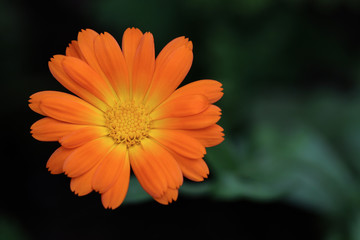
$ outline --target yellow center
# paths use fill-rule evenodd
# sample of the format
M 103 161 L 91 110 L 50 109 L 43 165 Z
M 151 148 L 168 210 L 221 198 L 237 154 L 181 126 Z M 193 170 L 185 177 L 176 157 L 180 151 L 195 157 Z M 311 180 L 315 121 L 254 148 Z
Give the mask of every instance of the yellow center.
M 150 124 L 151 120 L 149 115 L 142 104 L 137 104 L 132 101 L 131 102 L 121 103 L 116 103 L 113 107 L 108 109 L 105 113 L 106 125 L 109 130 L 109 136 L 113 138 L 115 142 L 119 144 L 121 143 L 125 144 L 129 147 L 136 144 L 140 144 L 141 140 L 149 136 L 148 133 L 150 128 Z

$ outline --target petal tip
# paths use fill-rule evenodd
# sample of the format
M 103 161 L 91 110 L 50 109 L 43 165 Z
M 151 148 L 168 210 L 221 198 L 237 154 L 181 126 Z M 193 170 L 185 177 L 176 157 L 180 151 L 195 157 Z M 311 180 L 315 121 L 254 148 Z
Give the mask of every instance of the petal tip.
M 193 45 L 192 41 L 188 41 L 187 45 L 186 46 L 188 49 L 192 51 L 193 49 Z
M 127 33 L 142 34 L 142 32 L 139 28 L 133 27 L 129 28 L 127 28 L 124 33 L 124 34 Z

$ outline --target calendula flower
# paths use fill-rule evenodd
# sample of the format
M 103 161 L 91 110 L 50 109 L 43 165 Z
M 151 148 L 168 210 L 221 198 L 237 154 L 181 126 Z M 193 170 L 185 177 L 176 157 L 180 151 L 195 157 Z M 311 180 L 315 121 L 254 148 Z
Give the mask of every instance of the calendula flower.
M 63 86 L 76 95 L 55 91 L 43 91 L 33 94 L 29 99 L 31 109 L 45 117 L 34 123 L 31 127 L 32 136 L 39 141 L 57 141 L 62 145 L 51 155 L 46 166 L 52 174 L 64 173 L 71 178 L 70 189 L 80 196 L 85 195 L 94 190 L 100 193 L 104 208 L 117 208 L 123 201 L 128 189 L 131 169 L 145 191 L 160 203 L 167 204 L 177 199 L 179 187 L 183 184 L 183 176 L 194 181 L 201 181 L 208 176 L 209 170 L 203 159 L 207 147 L 215 146 L 223 141 L 223 130 L 217 123 L 220 118 L 221 110 L 213 104 L 222 97 L 222 84 L 213 80 L 199 80 L 178 88 L 190 69 L 193 59 L 192 42 L 184 37 L 178 37 L 166 45 L 155 59 L 154 36 L 148 32 L 143 34 L 139 29 L 129 28 L 124 32 L 121 49 L 117 42 L 109 33 L 99 34 L 89 29 L 80 31 L 77 41 L 72 41 L 66 50 L 66 55 L 55 55 L 49 62 L 49 67 L 52 74 Z

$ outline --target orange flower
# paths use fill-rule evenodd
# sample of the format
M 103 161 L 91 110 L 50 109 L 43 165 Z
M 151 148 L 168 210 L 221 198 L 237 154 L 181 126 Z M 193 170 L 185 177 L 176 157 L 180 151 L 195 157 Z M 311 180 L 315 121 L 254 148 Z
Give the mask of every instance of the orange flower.
M 220 82 L 212 80 L 200 80 L 176 89 L 186 76 L 191 66 L 193 57 L 191 41 L 184 37 L 178 37 L 166 45 L 155 59 L 154 36 L 148 32 L 144 34 L 137 28 L 129 28 L 124 32 L 121 49 L 117 42 L 109 33 L 99 34 L 89 29 L 79 32 L 77 41 L 72 41 L 66 51 L 66 55 L 55 55 L 49 63 L 50 72 L 62 85 L 77 96 L 57 91 L 44 91 L 33 94 L 29 99 L 31 109 L 45 117 L 31 125 L 31 132 L 34 138 L 41 141 L 58 141 L 61 145 L 51 156 L 47 163 L 47 167 L 52 174 L 64 173 L 71 178 L 70 189 L 80 196 L 85 195 L 94 190 L 100 193 L 104 208 L 116 208 L 123 202 L 128 188 L 131 168 L 144 190 L 160 203 L 167 204 L 177 199 L 179 187 L 183 184 L 183 176 L 194 181 L 201 181 L 208 176 L 209 170 L 203 159 L 207 147 L 215 146 L 223 141 L 223 130 L 217 123 L 220 118 L 221 110 L 213 104 L 223 96 Z

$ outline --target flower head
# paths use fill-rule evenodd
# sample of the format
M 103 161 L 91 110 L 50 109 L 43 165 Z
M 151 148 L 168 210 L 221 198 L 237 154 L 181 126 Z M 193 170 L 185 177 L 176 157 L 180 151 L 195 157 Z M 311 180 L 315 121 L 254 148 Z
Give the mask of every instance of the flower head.
M 183 176 L 194 181 L 201 181 L 208 176 L 209 170 L 203 159 L 206 147 L 215 146 L 223 141 L 223 130 L 217 123 L 220 118 L 221 110 L 213 104 L 223 96 L 220 82 L 212 80 L 200 80 L 178 88 L 190 69 L 193 57 L 191 41 L 184 37 L 178 37 L 166 45 L 156 58 L 152 33 L 142 33 L 139 29 L 129 28 L 124 32 L 121 49 L 117 42 L 109 33 L 99 34 L 89 29 L 80 31 L 77 41 L 72 41 L 66 50 L 66 55 L 55 55 L 49 62 L 49 67 L 52 74 L 63 86 L 76 95 L 54 91 L 37 92 L 30 97 L 30 108 L 45 117 L 31 125 L 31 132 L 34 138 L 41 141 L 57 141 L 62 145 L 51 155 L 46 166 L 52 174 L 64 173 L 71 178 L 71 190 L 80 196 L 85 195 L 94 190 L 100 193 L 104 208 L 117 208 L 123 201 L 128 189 L 131 169 L 146 192 L 160 203 L 167 204 L 177 199 L 179 187 L 183 184 Z

